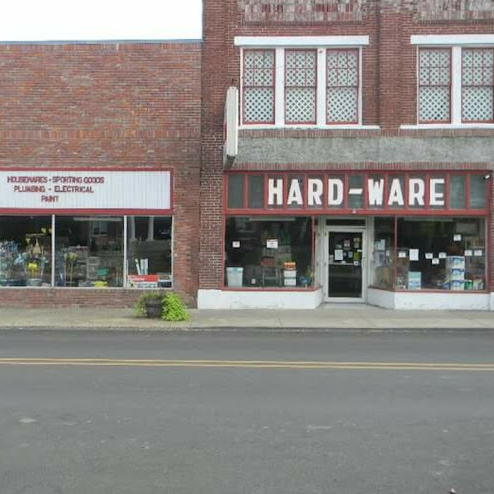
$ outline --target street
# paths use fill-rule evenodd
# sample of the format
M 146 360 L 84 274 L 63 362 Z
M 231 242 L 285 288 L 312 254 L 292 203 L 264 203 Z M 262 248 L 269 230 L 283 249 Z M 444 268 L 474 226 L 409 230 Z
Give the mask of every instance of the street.
M 494 486 L 494 333 L 489 331 L 405 331 L 401 332 L 337 331 L 213 331 L 193 332 L 1 330 L 0 335 L 0 494 L 149 494 L 160 493 L 183 494 L 369 494 L 447 494 L 453 487 L 458 494 L 492 494 Z

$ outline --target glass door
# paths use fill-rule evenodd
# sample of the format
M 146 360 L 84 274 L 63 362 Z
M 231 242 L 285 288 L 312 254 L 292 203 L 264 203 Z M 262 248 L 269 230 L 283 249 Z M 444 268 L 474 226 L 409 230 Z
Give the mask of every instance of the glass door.
M 344 299 L 363 299 L 363 261 L 364 245 L 363 247 L 364 234 L 364 230 L 356 231 L 346 231 L 342 229 L 337 231 L 329 230 L 328 235 L 328 264 L 327 297 L 333 299 L 333 298 Z

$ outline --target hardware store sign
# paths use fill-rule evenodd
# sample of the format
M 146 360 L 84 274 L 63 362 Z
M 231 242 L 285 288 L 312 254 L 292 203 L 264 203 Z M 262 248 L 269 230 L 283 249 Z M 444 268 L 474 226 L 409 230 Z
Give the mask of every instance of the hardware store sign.
M 167 210 L 171 208 L 171 179 L 169 171 L 111 171 L 94 169 L 85 171 L 58 170 L 42 171 L 0 170 L 0 209 L 53 210 Z

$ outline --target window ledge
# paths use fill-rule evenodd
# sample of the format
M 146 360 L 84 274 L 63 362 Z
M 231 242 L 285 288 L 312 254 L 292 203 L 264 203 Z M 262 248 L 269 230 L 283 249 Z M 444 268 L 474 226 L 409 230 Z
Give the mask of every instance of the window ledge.
M 476 124 L 427 124 L 405 125 L 401 125 L 399 129 L 408 130 L 435 129 L 445 129 L 452 130 L 459 129 L 457 130 L 472 129 L 494 129 L 494 123 L 489 123 L 483 124 L 480 123 Z
M 302 125 L 285 125 L 281 126 L 277 125 L 261 125 L 256 124 L 252 125 L 241 125 L 238 130 L 380 130 L 380 126 L 370 125 Z M 494 123 L 491 127 L 494 128 Z

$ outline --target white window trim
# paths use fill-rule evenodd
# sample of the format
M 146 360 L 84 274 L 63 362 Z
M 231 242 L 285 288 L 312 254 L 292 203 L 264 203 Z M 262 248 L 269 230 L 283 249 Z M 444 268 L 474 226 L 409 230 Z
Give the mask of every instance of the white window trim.
M 414 45 L 443 46 L 467 46 L 494 45 L 494 34 L 480 34 L 476 35 L 411 35 L 411 44 Z
M 416 96 L 417 106 L 416 121 L 419 122 L 420 103 L 419 84 L 419 58 L 418 53 L 421 48 L 436 48 L 440 47 L 451 48 L 452 52 L 451 59 L 451 72 L 452 76 L 451 85 L 451 123 L 419 123 L 411 125 L 401 125 L 400 128 L 404 130 L 429 129 L 494 129 L 494 123 L 474 123 L 462 122 L 462 48 L 494 48 L 494 35 L 424 35 L 422 36 L 411 36 L 411 45 L 417 45 L 417 78 Z
M 241 112 L 239 130 L 256 129 L 321 129 L 344 130 L 378 130 L 381 126 L 371 125 L 362 125 L 363 116 L 362 109 L 363 98 L 362 79 L 363 59 L 361 46 L 365 43 L 356 44 L 350 44 L 349 41 L 366 39 L 368 44 L 368 36 L 345 36 L 339 37 L 324 36 L 316 37 L 235 37 L 236 44 L 242 48 L 240 58 L 240 79 L 241 83 L 240 98 Z M 302 46 L 317 50 L 317 65 L 316 124 L 285 124 L 285 50 L 296 46 Z M 358 49 L 359 53 L 358 119 L 358 124 L 327 124 L 326 91 L 327 50 L 336 48 Z M 244 124 L 243 119 L 243 67 L 243 49 L 273 49 L 275 53 L 275 124 Z M 275 44 L 266 44 L 267 40 L 299 40 L 306 41 L 310 39 L 311 43 L 291 44 L 279 46 Z M 323 46 L 313 46 L 314 41 L 336 39 L 346 41 L 341 44 L 327 43 Z M 252 44 L 245 44 L 245 39 L 260 40 Z
M 340 46 L 363 46 L 369 44 L 369 36 L 303 36 L 299 37 L 287 36 L 237 36 L 234 40 L 235 46 L 255 48 L 256 47 L 260 48 L 281 47 L 285 48 L 296 47 L 313 47 L 315 48 L 325 46 L 325 47 Z

